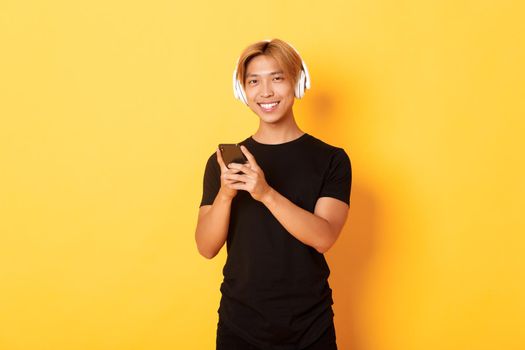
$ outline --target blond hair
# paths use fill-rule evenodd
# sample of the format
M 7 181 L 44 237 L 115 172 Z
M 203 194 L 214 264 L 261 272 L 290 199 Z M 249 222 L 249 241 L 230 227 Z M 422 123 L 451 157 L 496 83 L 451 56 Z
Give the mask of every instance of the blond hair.
M 283 69 L 285 76 L 290 77 L 293 83 L 292 85 L 294 88 L 302 68 L 302 60 L 298 53 L 288 44 L 285 41 L 275 38 L 268 41 L 258 41 L 248 46 L 242 51 L 237 64 L 237 74 L 236 78 L 241 82 L 243 89 L 245 88 L 246 68 L 251 60 L 255 57 L 261 55 L 266 55 L 274 58 L 278 62 L 279 66 Z

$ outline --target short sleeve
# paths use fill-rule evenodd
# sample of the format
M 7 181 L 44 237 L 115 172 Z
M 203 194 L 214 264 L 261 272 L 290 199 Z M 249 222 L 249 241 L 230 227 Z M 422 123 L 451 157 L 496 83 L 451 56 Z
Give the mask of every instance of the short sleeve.
M 217 161 L 217 157 L 216 152 L 209 157 L 207 162 L 205 168 L 203 179 L 203 189 L 200 207 L 204 205 L 211 205 L 214 201 L 217 194 L 220 189 L 220 169 L 219 165 Z
M 332 197 L 341 200 L 350 205 L 350 197 L 352 177 L 351 164 L 350 159 L 345 150 L 341 148 L 339 148 L 333 153 L 332 153 L 328 168 L 325 174 L 319 197 Z

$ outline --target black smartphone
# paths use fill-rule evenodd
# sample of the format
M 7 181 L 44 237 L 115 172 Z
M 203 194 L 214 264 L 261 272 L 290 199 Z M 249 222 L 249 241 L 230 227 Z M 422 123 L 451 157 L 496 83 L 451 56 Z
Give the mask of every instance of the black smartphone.
M 243 164 L 248 162 L 248 161 L 241 149 L 239 144 L 224 144 L 220 143 L 219 147 L 224 163 L 228 168 L 228 163 L 236 163 Z M 245 173 L 240 172 L 241 175 Z

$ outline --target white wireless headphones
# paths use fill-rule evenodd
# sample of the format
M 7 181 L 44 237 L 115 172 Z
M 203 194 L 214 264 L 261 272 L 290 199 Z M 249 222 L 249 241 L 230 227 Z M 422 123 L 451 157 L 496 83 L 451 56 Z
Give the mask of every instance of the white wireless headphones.
M 298 79 L 295 86 L 295 98 L 301 99 L 304 95 L 306 89 L 310 89 L 310 77 L 305 62 L 301 59 L 302 64 L 302 68 Z M 239 60 L 238 58 L 233 75 L 233 88 L 235 97 L 243 102 L 248 105 L 247 98 L 241 83 L 237 78 L 237 68 Z M 300 56 L 298 52 L 292 45 L 288 44 L 294 49 L 296 53 Z M 262 41 L 270 42 L 270 39 L 266 39 Z

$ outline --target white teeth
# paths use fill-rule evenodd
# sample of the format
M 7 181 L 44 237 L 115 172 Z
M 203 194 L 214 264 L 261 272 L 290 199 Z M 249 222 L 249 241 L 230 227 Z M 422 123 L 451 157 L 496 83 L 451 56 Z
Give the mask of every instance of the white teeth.
M 261 104 L 259 105 L 266 109 L 270 109 L 277 105 L 278 103 L 277 101 L 276 103 L 268 104 Z

